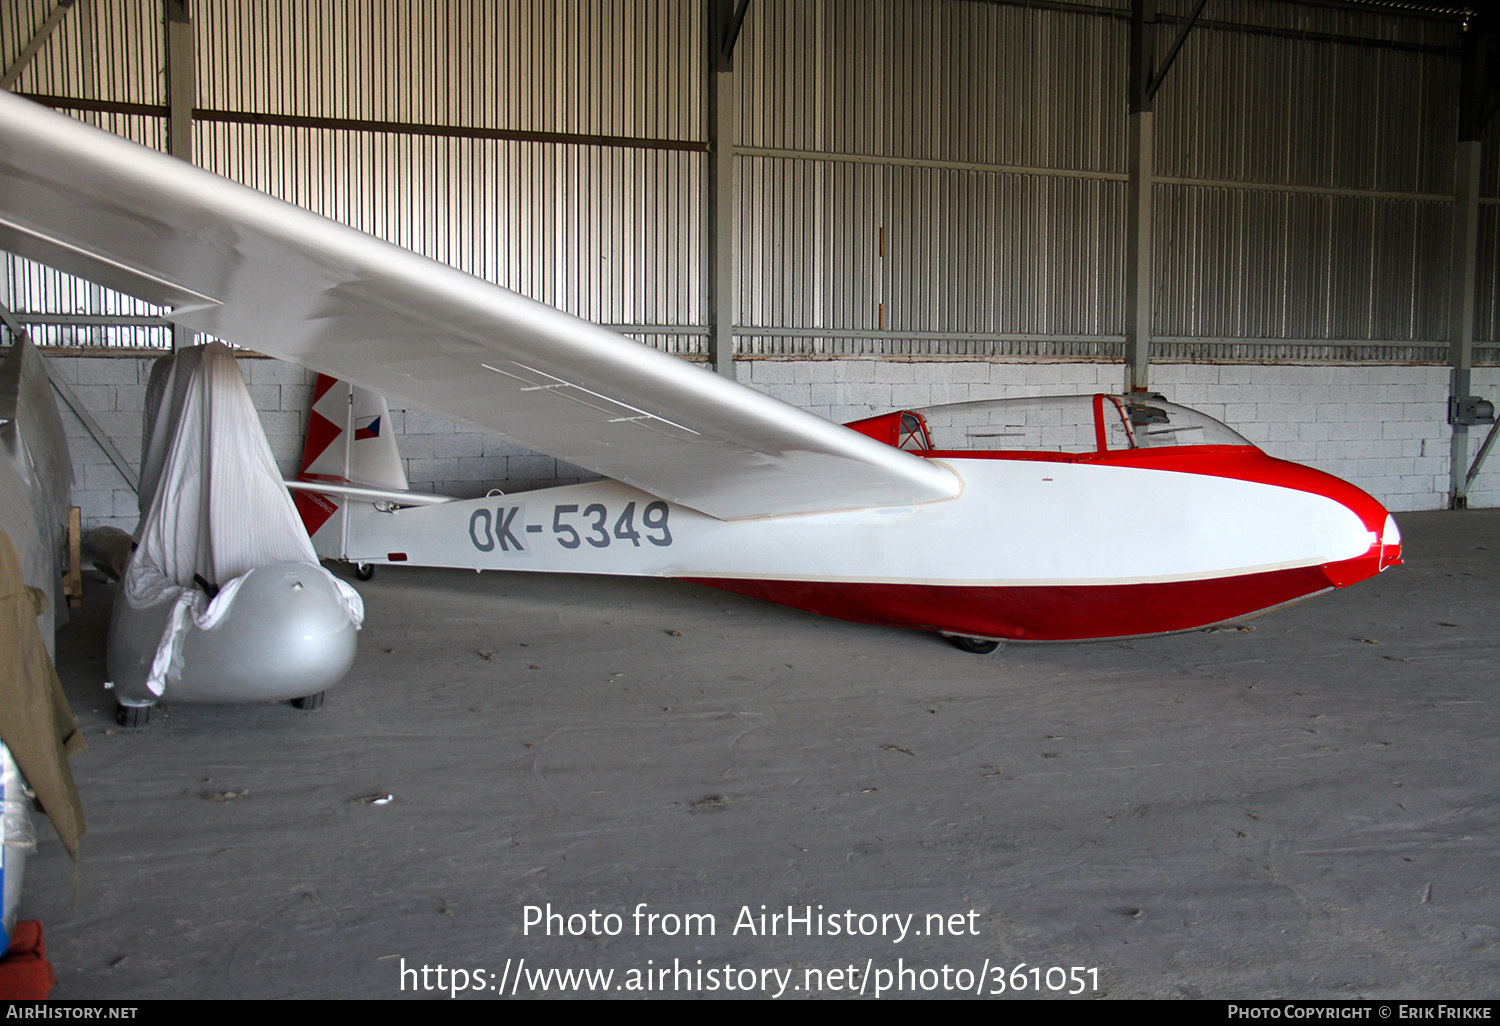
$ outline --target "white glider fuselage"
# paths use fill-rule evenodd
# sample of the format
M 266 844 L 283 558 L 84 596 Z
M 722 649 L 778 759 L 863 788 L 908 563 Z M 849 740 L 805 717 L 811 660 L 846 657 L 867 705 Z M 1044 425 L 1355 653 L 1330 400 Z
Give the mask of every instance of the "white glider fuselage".
M 997 639 L 1081 640 L 1165 633 L 1236 619 L 1367 577 L 1398 560 L 1399 537 L 1384 508 L 1363 492 L 1322 472 L 1277 460 L 1247 445 L 1173 447 L 1090 453 L 946 453 L 931 456 L 964 482 L 958 497 L 929 503 L 745 521 L 722 521 L 619 483 L 604 481 L 400 509 L 350 501 L 343 522 L 333 516 L 313 538 L 321 553 L 354 562 L 684 578 L 841 618 Z

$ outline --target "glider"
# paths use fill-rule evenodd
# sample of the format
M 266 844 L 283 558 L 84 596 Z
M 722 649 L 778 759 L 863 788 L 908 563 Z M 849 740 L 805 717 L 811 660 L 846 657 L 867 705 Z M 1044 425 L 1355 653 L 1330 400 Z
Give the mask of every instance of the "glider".
M 841 426 L 499 287 L 9 95 L 0 95 L 0 247 L 166 307 L 173 321 L 321 372 L 305 482 L 297 484 L 319 554 L 358 562 L 680 577 L 841 618 L 939 631 L 978 651 L 1008 640 L 1079 640 L 1167 633 L 1233 620 L 1357 581 L 1399 561 L 1399 531 L 1379 502 L 1336 477 L 1270 457 L 1213 419 L 1153 397 L 1105 395 L 908 410 Z M 379 425 L 382 395 L 561 458 L 610 480 L 464 501 L 408 492 L 393 449 L 366 460 L 359 447 L 391 445 Z M 1072 434 L 1048 433 L 1064 419 Z
M 988 400 L 889 413 L 845 427 L 949 469 L 965 486 L 954 499 L 752 520 L 725 521 L 614 480 L 463 500 L 407 491 L 396 444 L 389 436 L 361 438 L 356 426 L 386 413 L 381 397 L 320 376 L 296 499 L 319 556 L 355 562 L 364 578 L 379 564 L 676 577 L 844 619 L 937 631 L 968 651 L 992 652 L 1004 641 L 1082 641 L 1171 633 L 1233 621 L 1364 579 L 1400 561 L 1396 522 L 1374 498 L 1329 474 L 1273 458 L 1218 421 L 1154 395 L 1097 395 Z

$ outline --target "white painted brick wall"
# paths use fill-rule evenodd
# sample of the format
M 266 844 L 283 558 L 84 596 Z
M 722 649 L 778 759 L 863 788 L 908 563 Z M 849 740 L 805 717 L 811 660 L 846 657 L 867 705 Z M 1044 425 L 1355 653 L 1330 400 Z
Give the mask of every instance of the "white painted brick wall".
M 1447 502 L 1449 430 L 1445 422 L 1448 371 L 1441 367 L 1354 367 L 1157 364 L 1152 367 L 1153 389 L 1225 421 L 1274 455 L 1318 467 L 1366 489 L 1395 511 L 1440 508 Z M 756 360 L 738 364 L 741 382 L 841 423 L 893 409 L 981 399 L 1119 390 L 1124 375 L 1119 365 L 1078 362 L 1035 363 L 970 361 Z M 582 469 L 414 409 L 392 409 L 389 427 L 396 432 L 413 488 L 471 498 L 495 486 L 508 491 L 593 478 Z M 127 356 L 59 356 L 50 361 L 133 466 L 138 465 L 145 388 L 152 359 Z M 269 359 L 244 359 L 240 365 L 282 472 L 294 473 L 300 458 L 314 374 L 297 367 Z M 135 496 L 77 418 L 63 410 L 76 473 L 75 499 L 88 526 L 111 525 L 133 530 L 137 517 Z M 1500 506 L 1500 452 L 1471 490 L 1471 506 Z M 1500 403 L 1500 367 L 1475 370 L 1474 391 Z M 1471 452 L 1477 453 L 1484 429 L 1471 432 Z

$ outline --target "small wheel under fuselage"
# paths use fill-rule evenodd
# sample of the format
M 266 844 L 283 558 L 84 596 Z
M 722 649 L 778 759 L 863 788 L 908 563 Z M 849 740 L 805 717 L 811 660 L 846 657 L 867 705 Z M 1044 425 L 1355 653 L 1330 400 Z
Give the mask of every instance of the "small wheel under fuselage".
M 368 581 L 372 579 L 375 573 L 375 565 L 368 563 L 359 563 L 355 565 L 355 575 L 359 581 Z
M 296 708 L 309 711 L 317 709 L 323 705 L 325 696 L 325 692 L 321 691 L 311 695 L 290 700 L 290 704 Z
M 120 726 L 133 729 L 147 726 L 150 722 L 153 706 L 147 705 L 142 706 L 128 705 L 122 703 L 117 705 L 115 716 L 116 723 Z
M 1004 641 L 952 634 L 942 635 L 953 645 L 963 651 L 974 654 L 991 654 L 1003 648 L 1006 643 Z

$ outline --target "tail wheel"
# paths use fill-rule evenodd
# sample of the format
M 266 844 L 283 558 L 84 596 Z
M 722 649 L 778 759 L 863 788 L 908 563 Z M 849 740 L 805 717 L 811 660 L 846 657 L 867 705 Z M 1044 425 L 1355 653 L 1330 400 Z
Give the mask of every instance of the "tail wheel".
M 368 581 L 372 579 L 375 573 L 375 565 L 368 563 L 358 563 L 355 567 L 355 575 L 359 581 Z

